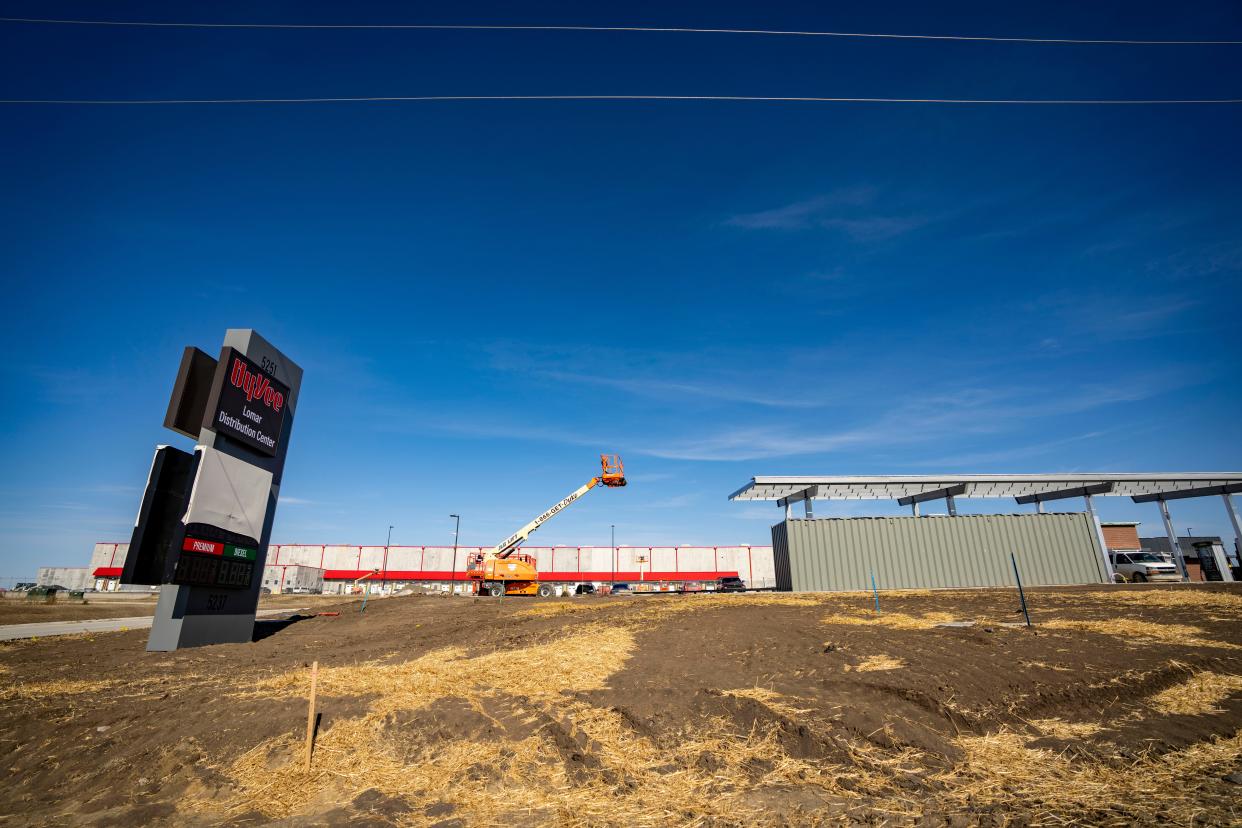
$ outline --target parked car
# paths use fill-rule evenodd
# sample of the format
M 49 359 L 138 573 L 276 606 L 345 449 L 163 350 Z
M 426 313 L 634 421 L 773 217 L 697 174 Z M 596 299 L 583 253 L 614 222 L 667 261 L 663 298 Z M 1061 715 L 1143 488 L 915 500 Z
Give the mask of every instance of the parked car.
M 615 583 L 611 585 L 610 594 L 624 594 L 628 595 L 633 593 L 632 586 L 628 583 Z
M 1174 564 L 1166 562 L 1151 552 L 1132 552 L 1130 553 L 1114 553 L 1110 555 L 1114 570 L 1123 580 L 1135 583 L 1153 581 L 1168 581 L 1181 582 L 1181 576 Z
M 595 594 L 596 590 L 595 586 L 593 584 L 585 583 L 580 583 L 575 586 L 574 594 L 579 595 L 586 595 Z
M 743 592 L 746 588 L 744 583 L 740 577 L 732 576 L 727 576 L 719 579 L 717 590 L 721 592 Z

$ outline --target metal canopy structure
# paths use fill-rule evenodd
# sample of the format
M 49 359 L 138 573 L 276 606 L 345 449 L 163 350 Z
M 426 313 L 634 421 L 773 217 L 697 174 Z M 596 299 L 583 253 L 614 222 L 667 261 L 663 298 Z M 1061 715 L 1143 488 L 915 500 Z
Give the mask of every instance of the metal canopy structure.
M 785 509 L 786 520 L 793 518 L 792 505 L 802 501 L 807 519 L 813 518 L 812 500 L 895 500 L 903 506 L 910 506 L 915 517 L 919 516 L 919 503 L 944 499 L 951 517 L 957 514 L 955 498 L 1014 498 L 1018 504 L 1034 504 L 1041 513 L 1046 502 L 1082 497 L 1096 529 L 1101 550 L 1106 550 L 1102 530 L 1092 496 L 1127 496 L 1137 503 L 1156 502 L 1183 578 L 1188 577 L 1168 508 L 1168 500 L 1220 495 L 1241 545 L 1242 525 L 1231 497 L 1242 490 L 1242 472 L 1184 472 L 1180 473 L 1066 473 L 1006 475 L 822 476 L 757 476 L 729 496 L 730 500 L 774 500 Z M 1110 579 L 1114 577 L 1111 562 L 1104 551 L 1104 566 Z
M 956 497 L 977 498 L 1014 498 L 1045 495 L 1041 500 L 1054 499 L 1046 496 L 1067 490 L 1080 490 L 1112 483 L 1112 488 L 1106 496 L 1124 496 L 1165 495 L 1169 500 L 1178 492 L 1242 484 L 1242 472 L 1187 473 L 1068 473 L 1003 475 L 877 476 L 757 476 L 729 496 L 729 500 L 801 500 L 806 490 L 817 489 L 814 498 L 832 500 L 901 500 L 961 486 L 966 488 Z

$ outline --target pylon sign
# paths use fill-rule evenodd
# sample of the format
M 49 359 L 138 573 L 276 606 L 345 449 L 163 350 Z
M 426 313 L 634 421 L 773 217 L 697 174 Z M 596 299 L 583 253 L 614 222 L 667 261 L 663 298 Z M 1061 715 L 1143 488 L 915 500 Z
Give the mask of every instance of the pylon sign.
M 275 456 L 284 422 L 284 408 L 289 392 L 289 387 L 264 371 L 260 366 L 230 346 L 222 350 L 207 407 L 203 427 L 222 433 L 264 455 Z
M 303 370 L 253 330 L 229 329 L 218 361 L 193 347 L 186 348 L 165 421 L 167 427 L 196 440 L 192 454 L 169 446 L 157 446 L 121 582 L 160 586 L 160 595 L 147 647 L 152 652 L 209 644 L 249 642 L 252 638 L 263 569 Z

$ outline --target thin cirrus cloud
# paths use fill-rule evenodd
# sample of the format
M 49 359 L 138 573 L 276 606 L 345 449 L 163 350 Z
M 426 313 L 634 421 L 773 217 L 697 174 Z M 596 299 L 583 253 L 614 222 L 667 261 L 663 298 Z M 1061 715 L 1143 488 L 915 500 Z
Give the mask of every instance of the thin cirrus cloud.
M 1090 411 L 1110 406 L 1148 399 L 1178 386 L 1167 375 L 1159 374 L 1144 378 L 1136 377 L 1115 386 L 1092 386 L 1070 390 L 1056 396 L 1017 389 L 966 389 L 954 395 L 937 394 L 896 407 L 872 423 L 833 430 L 809 424 L 785 424 L 723 429 L 689 438 L 650 441 L 631 450 L 663 459 L 697 461 L 739 461 L 799 455 L 813 455 L 861 449 L 877 450 L 924 445 L 949 439 L 1012 432 L 1029 422 Z M 1065 440 L 1073 442 L 1099 436 L 1098 431 Z M 1029 449 L 1038 454 L 1054 447 L 1047 444 Z M 1008 458 L 997 456 L 989 459 L 1000 461 Z
M 936 217 L 922 214 L 893 214 L 863 209 L 873 206 L 877 193 L 871 188 L 839 189 L 829 194 L 762 211 L 735 215 L 724 221 L 726 225 L 751 230 L 788 230 L 823 229 L 839 232 L 858 242 L 871 242 L 889 239 L 911 232 L 933 222 Z
M 1030 394 L 1019 390 L 964 391 L 955 395 L 934 395 L 897 407 L 872 423 L 828 429 L 821 423 L 788 423 L 719 428 L 689 436 L 628 435 L 616 442 L 627 452 L 668 460 L 719 462 L 755 460 L 801 455 L 808 456 L 863 449 L 877 450 L 924 445 L 950 438 L 1009 432 L 1027 422 L 1148 398 L 1168 388 L 1164 384 L 1134 380 L 1119 388 L 1080 388 L 1054 398 L 1032 399 Z M 464 437 L 521 439 L 578 445 L 598 445 L 600 437 L 564 428 L 531 428 L 513 424 L 459 419 L 440 427 Z M 1051 446 L 1031 449 L 1037 453 Z
M 819 223 L 823 228 L 840 230 L 854 240 L 862 242 L 880 241 L 899 236 L 918 229 L 930 223 L 932 219 L 926 216 L 876 216 L 850 219 L 838 218 L 823 218 Z
M 638 395 L 654 397 L 699 397 L 727 402 L 747 403 L 763 407 L 786 408 L 814 408 L 825 404 L 822 400 L 803 397 L 766 394 L 740 386 L 721 383 L 700 383 L 677 380 L 659 380 L 641 377 L 609 377 L 558 371 L 542 371 L 541 375 L 550 380 L 607 386 Z
M 802 229 L 819 225 L 828 211 L 843 208 L 856 208 L 866 206 L 874 201 L 875 193 L 873 188 L 862 187 L 837 190 L 825 195 L 762 211 L 735 215 L 726 220 L 724 224 L 749 229 Z

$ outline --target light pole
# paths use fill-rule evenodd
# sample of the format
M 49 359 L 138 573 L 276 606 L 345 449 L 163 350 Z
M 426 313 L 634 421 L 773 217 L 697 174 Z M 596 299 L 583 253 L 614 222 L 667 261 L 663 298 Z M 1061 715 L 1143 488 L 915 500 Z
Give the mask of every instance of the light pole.
M 615 525 L 611 525 L 611 538 L 612 560 L 612 579 L 610 583 L 610 593 L 612 587 L 615 587 L 615 579 L 617 563 L 617 553 L 615 541 Z
M 450 517 L 456 520 L 454 536 L 454 545 L 452 570 L 450 574 L 452 580 L 455 580 L 457 553 L 459 543 L 460 521 L 460 516 L 452 513 Z M 455 582 L 451 588 L 455 589 Z
M 391 542 L 391 536 L 394 526 L 390 525 L 388 527 L 388 532 L 383 557 L 381 578 L 384 582 L 381 587 L 382 594 L 387 584 L 386 578 L 387 574 L 387 558 L 389 549 Z

